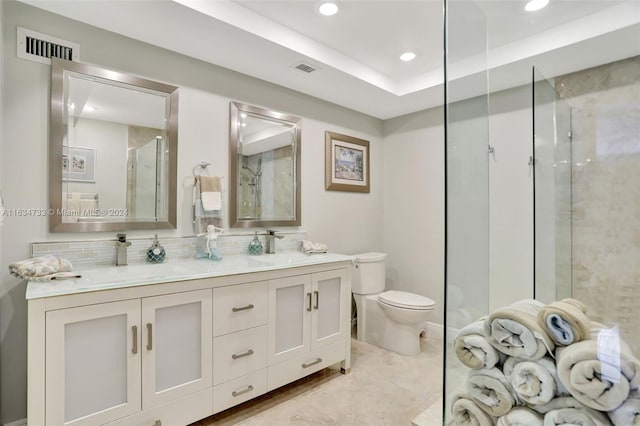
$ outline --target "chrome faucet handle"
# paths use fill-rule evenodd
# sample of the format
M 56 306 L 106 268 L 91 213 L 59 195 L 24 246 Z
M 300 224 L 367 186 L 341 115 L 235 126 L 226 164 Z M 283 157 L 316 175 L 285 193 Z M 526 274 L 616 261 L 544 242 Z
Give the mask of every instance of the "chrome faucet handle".
M 280 239 L 284 238 L 284 235 L 276 235 L 276 232 L 279 232 L 275 230 L 266 230 L 267 235 L 273 237 Z
M 131 246 L 132 243 L 131 242 L 126 240 L 126 234 L 124 233 L 120 233 L 116 234 L 116 243 L 119 245 L 125 245 L 126 247 Z

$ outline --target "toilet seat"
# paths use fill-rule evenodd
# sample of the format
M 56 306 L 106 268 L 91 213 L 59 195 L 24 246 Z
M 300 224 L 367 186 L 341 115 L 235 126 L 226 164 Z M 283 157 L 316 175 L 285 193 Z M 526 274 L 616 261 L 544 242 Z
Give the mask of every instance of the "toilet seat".
M 422 310 L 434 310 L 435 303 L 432 299 L 416 294 L 402 291 L 390 290 L 382 293 L 378 296 L 378 301 L 387 305 L 403 309 Z

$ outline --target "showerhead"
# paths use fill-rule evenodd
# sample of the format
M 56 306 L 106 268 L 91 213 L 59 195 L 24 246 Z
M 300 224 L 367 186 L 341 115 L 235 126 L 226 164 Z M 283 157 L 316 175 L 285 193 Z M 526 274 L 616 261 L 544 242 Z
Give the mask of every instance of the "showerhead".
M 255 172 L 249 167 L 245 165 L 243 165 L 242 168 L 249 171 L 253 177 L 257 177 L 261 175 L 261 173 L 259 171 Z

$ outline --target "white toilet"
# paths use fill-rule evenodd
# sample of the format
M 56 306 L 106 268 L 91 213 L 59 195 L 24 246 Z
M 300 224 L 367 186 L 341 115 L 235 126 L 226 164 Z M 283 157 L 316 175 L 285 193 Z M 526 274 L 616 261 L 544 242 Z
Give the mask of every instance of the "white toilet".
M 385 253 L 365 253 L 355 255 L 355 266 L 352 283 L 352 290 L 356 305 L 357 313 L 357 339 L 364 341 L 397 353 L 408 355 L 414 355 L 420 353 L 420 334 L 424 325 L 434 308 L 436 302 L 426 297 L 412 293 L 394 290 L 384 291 L 385 285 Z

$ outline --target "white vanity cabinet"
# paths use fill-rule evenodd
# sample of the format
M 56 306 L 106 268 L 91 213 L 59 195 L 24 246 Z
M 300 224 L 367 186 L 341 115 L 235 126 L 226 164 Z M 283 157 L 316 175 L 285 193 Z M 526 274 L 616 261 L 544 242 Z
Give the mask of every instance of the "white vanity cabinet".
M 187 425 L 338 362 L 345 372 L 350 366 L 350 263 L 343 258 L 339 261 L 295 267 L 281 267 L 263 271 L 187 279 L 140 284 L 116 285 L 94 291 L 68 291 L 68 285 L 60 286 L 61 292 L 46 292 L 35 282 L 27 294 L 29 300 L 28 355 L 28 424 L 37 426 L 80 425 L 140 426 Z
M 59 425 L 67 424 L 82 425 L 100 424 L 141 411 L 141 390 L 140 299 L 116 302 L 50 311 L 46 313 L 46 424 Z
M 351 292 L 346 269 L 337 269 L 328 271 L 273 280 L 269 281 L 269 367 L 268 386 L 270 390 L 326 367 L 346 358 L 347 370 L 351 354 L 344 354 L 344 348 L 350 337 L 350 320 Z
M 46 424 L 59 425 L 90 425 L 103 424 L 176 399 L 182 396 L 211 387 L 212 351 L 211 333 L 212 321 L 212 290 L 195 291 L 54 310 L 46 312 Z

